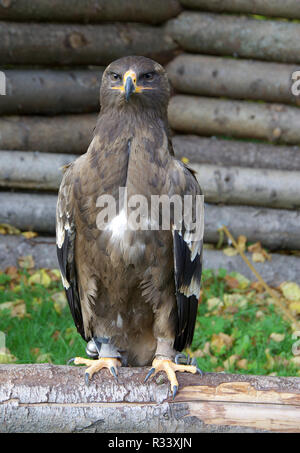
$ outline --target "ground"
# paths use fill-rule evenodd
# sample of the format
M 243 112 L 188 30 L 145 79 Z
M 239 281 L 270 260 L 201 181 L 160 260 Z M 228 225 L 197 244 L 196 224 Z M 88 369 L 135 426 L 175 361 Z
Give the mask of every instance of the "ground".
M 197 357 L 199 367 L 204 371 L 224 371 L 262 375 L 299 376 L 299 356 L 294 356 L 292 348 L 297 339 L 289 322 L 284 319 L 268 294 L 263 291 L 259 284 L 250 282 L 238 273 L 227 274 L 222 268 L 217 275 L 208 269 L 204 271 L 195 333 L 193 343 L 187 352 Z M 34 363 L 51 362 L 55 364 L 65 364 L 69 358 L 76 356 L 85 356 L 85 343 L 76 331 L 65 298 L 58 270 L 33 269 L 34 264 L 29 256 L 19 262 L 21 268 L 11 267 L 0 273 L 0 363 Z

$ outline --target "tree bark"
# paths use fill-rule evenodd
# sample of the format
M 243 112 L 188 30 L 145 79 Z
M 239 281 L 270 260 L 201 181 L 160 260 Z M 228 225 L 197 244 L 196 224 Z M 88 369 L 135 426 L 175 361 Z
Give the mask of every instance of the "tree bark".
M 197 9 L 206 11 L 238 13 L 238 14 L 245 13 L 288 18 L 297 19 L 295 18 L 300 18 L 300 5 L 298 0 L 286 0 L 283 2 L 280 0 L 249 0 L 251 1 L 238 0 L 180 0 L 182 5 L 187 8 Z
M 288 106 L 281 104 L 263 104 L 252 102 L 226 100 L 184 95 L 177 95 L 172 97 L 169 106 L 169 118 L 170 126 L 176 131 L 209 136 L 210 135 L 226 135 L 234 137 L 257 139 L 289 144 L 299 144 L 300 140 L 300 131 L 299 127 L 300 119 L 300 110 L 296 107 Z
M 149 368 L 120 368 L 119 373 L 119 383 L 106 370 L 95 374 L 89 388 L 84 385 L 84 369 L 66 366 L 43 365 L 0 365 L 0 380 L 1 384 L 0 415 L 3 421 L 0 426 L 0 432 L 107 432 L 111 433 L 126 432 L 170 433 L 215 432 L 299 432 L 300 412 L 300 392 L 298 378 L 236 375 L 211 373 L 205 374 L 203 378 L 178 372 L 179 392 L 173 402 L 165 376 L 162 384 L 158 385 L 157 377 L 148 383 L 142 383 Z
M 60 153 L 68 153 L 81 154 L 87 151 L 89 145 L 92 139 L 92 134 L 96 124 L 97 118 L 97 114 L 91 114 L 77 115 L 63 115 L 55 117 L 31 116 L 12 116 L 0 117 L 0 149 L 5 150 L 38 150 L 43 152 Z
M 253 169 L 238 167 L 224 167 L 205 164 L 201 165 L 195 164 L 190 165 L 196 172 L 196 176 L 203 191 L 206 202 L 217 203 L 235 204 L 294 209 L 300 207 L 300 172 L 259 169 Z
M 218 165 L 228 167 L 235 166 L 265 169 L 286 170 L 291 171 L 300 170 L 300 146 L 284 146 L 241 141 L 216 139 L 216 137 L 202 137 L 194 135 L 175 135 L 172 140 L 175 154 L 177 158 L 188 158 L 191 163 Z
M 221 55 L 293 63 L 300 63 L 300 57 L 299 24 L 275 20 L 259 20 L 242 16 L 226 15 L 192 12 L 183 12 L 177 18 L 169 20 L 167 28 L 168 32 L 179 45 L 183 49 L 190 52 L 217 55 Z
M 4 70 L 6 78 L 6 96 L 1 96 L 0 110 L 0 114 L 51 114 L 96 112 L 100 110 L 99 93 L 103 68 L 92 70 Z
M 2 65 L 10 64 L 51 65 L 106 65 L 118 58 L 128 55 L 143 55 L 163 63 L 167 62 L 172 58 L 177 47 L 173 40 L 166 32 L 164 27 L 155 27 L 141 24 L 117 23 L 100 25 L 50 24 L 0 22 L 0 60 Z
M 295 210 L 270 209 L 262 207 L 238 206 L 222 206 L 206 203 L 204 219 L 205 223 L 204 236 L 204 241 L 210 243 L 217 243 L 219 239 L 218 228 L 224 223 L 236 238 L 240 235 L 245 235 L 250 242 L 260 241 L 264 246 L 272 250 L 284 249 L 289 250 L 300 250 L 300 211 Z M 48 194 L 26 193 L 19 192 L 15 193 L 1 191 L 0 196 L 0 223 L 6 223 L 14 226 L 23 231 L 35 231 L 41 233 L 55 234 L 55 215 L 57 196 Z
M 43 21 L 60 22 L 81 22 L 85 23 L 89 22 L 118 21 L 143 22 L 157 24 L 177 15 L 181 9 L 178 0 L 154 0 L 148 2 L 137 0 L 130 0 L 130 2 L 124 2 L 124 0 L 88 0 L 69 0 L 66 2 L 63 0 L 45 0 L 33 3 L 32 0 L 19 0 L 15 2 L 11 0 L 2 0 L 0 3 L 0 20 L 13 21 L 32 21 L 39 22 Z
M 176 91 L 183 93 L 219 97 L 227 97 L 236 99 L 257 100 L 293 104 L 299 105 L 300 101 L 299 97 L 293 95 L 291 91 L 291 86 L 293 82 L 291 77 L 293 73 L 299 69 L 296 65 L 288 65 L 280 63 L 263 62 L 248 60 L 240 60 L 211 56 L 182 54 L 178 56 L 168 64 L 167 69 L 170 80 Z
M 0 151 L 0 187 L 19 188 L 37 190 L 57 191 L 61 181 L 63 173 L 63 167 L 74 160 L 77 156 L 66 154 L 57 154 L 33 152 L 5 151 Z
M 36 268 L 47 268 L 51 269 L 58 268 L 58 264 L 55 243 L 55 237 L 38 237 L 31 239 L 26 239 L 22 236 L 6 235 L 0 235 L 0 269 L 3 270 L 9 266 L 18 266 L 18 257 L 23 256 L 32 255 L 35 262 Z M 271 261 L 267 261 L 263 263 L 253 263 L 255 267 L 261 275 L 264 280 L 270 285 L 278 286 L 285 281 L 291 281 L 300 284 L 300 258 L 296 256 L 273 253 Z M 203 268 L 217 270 L 221 268 L 225 269 L 229 272 L 235 271 L 239 272 L 252 281 L 257 279 L 240 256 L 229 257 L 221 251 L 205 249 Z M 251 262 L 251 254 L 246 253 L 247 257 Z

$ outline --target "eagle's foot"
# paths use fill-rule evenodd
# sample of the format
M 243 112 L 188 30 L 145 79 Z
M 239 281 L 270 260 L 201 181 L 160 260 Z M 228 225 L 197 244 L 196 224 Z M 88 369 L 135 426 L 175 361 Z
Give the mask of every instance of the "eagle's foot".
M 173 400 L 177 394 L 178 388 L 178 382 L 176 376 L 176 371 L 181 372 L 189 372 L 195 374 L 199 372 L 198 366 L 190 365 L 183 365 L 175 363 L 170 360 L 166 359 L 159 359 L 155 358 L 152 363 L 152 367 L 148 373 L 146 377 L 144 383 L 148 380 L 150 376 L 157 374 L 159 371 L 163 371 L 166 373 L 171 386 L 171 388 L 173 395 Z
M 103 368 L 107 368 L 115 379 L 118 380 L 117 374 L 117 370 L 120 365 L 121 367 L 121 362 L 119 359 L 115 358 L 102 357 L 98 359 L 94 360 L 78 357 L 73 358 L 68 363 L 72 362 L 76 365 L 84 364 L 88 366 L 85 373 L 85 381 L 86 385 L 89 385 L 89 382 L 93 375 L 95 373 L 99 371 Z

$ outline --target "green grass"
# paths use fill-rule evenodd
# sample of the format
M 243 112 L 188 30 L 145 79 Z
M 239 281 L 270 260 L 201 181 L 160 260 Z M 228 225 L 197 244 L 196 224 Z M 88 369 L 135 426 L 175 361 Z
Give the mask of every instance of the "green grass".
M 197 356 L 198 364 L 204 371 L 227 371 L 236 373 L 265 374 L 276 374 L 282 376 L 299 376 L 297 367 L 292 361 L 292 346 L 295 341 L 292 337 L 292 328 L 281 316 L 265 294 L 257 294 L 245 280 L 242 285 L 243 289 L 232 289 L 228 284 L 226 271 L 220 270 L 218 275 L 206 269 L 203 276 L 203 289 L 202 298 L 199 308 L 193 344 L 188 351 Z M 15 358 L 15 363 L 51 362 L 55 364 L 65 364 L 68 359 L 76 355 L 85 356 L 85 343 L 77 332 L 67 305 L 62 299 L 63 289 L 58 277 L 48 272 L 47 282 L 29 284 L 29 278 L 34 271 L 21 270 L 11 276 L 0 272 L 0 308 L 3 303 L 17 301 L 23 306 L 23 313 L 14 313 L 13 308 L 0 309 L 0 329 L 6 336 L 6 347 Z M 284 334 L 284 339 L 278 343 L 269 337 L 273 333 Z M 219 298 L 219 305 L 209 308 L 212 298 Z M 229 340 L 227 345 L 218 342 L 220 335 Z M 55 304 L 56 294 L 59 294 L 60 304 Z M 247 362 L 239 362 L 245 358 Z M 243 369 L 239 364 L 244 363 Z

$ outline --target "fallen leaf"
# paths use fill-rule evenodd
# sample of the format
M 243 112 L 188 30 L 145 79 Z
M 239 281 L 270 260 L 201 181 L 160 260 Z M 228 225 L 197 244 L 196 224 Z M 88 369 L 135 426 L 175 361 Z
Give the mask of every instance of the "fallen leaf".
M 213 310 L 213 309 L 222 307 L 224 304 L 222 300 L 216 297 L 215 297 L 207 300 L 207 307 L 209 310 Z
M 224 346 L 226 350 L 230 349 L 233 343 L 234 339 L 233 337 L 223 333 L 223 332 L 218 333 L 220 334 L 213 334 L 212 336 L 210 345 L 214 352 L 220 353 L 223 347 L 224 349 Z
M 18 360 L 14 355 L 10 353 L 8 349 L 4 350 L 6 351 L 0 350 L 0 364 L 7 364 L 14 363 Z
M 30 231 L 28 231 L 20 233 L 27 239 L 30 239 L 38 236 L 38 233 Z
M 263 253 L 258 252 L 254 252 L 252 255 L 252 261 L 255 262 L 260 262 L 262 263 L 266 261 L 266 259 L 264 255 L 263 254 Z
M 285 334 L 272 333 L 269 338 L 275 341 L 276 342 L 280 342 L 284 340 L 285 338 Z
M 289 305 L 289 309 L 297 314 L 300 314 L 300 301 L 298 302 L 293 302 Z
M 64 291 L 60 291 L 62 292 L 58 292 L 52 295 L 51 298 L 54 302 L 54 308 L 56 312 L 60 315 L 65 307 L 67 306 L 67 299 Z
M 244 290 L 244 289 L 248 288 L 250 284 L 250 280 L 249 280 L 241 274 L 237 272 L 231 272 L 231 276 L 235 278 L 238 282 L 238 289 Z
M 22 232 L 20 230 L 11 225 L 3 223 L 4 224 L 0 224 L 0 233 L 3 234 L 14 235 L 18 235 Z
M 244 252 L 246 248 L 246 244 L 247 240 L 246 236 L 242 235 L 240 235 L 237 240 L 237 242 L 239 249 L 240 250 Z
M 243 369 L 246 370 L 248 367 L 248 363 L 247 359 L 241 359 L 237 361 L 236 365 L 239 369 Z
M 234 256 L 238 255 L 238 253 L 237 249 L 236 249 L 232 247 L 228 247 L 223 249 L 223 253 L 227 256 Z
M 233 289 L 237 289 L 239 287 L 239 283 L 237 279 L 232 276 L 228 275 L 226 275 L 225 278 L 226 283 L 229 288 Z
M 228 370 L 233 366 L 239 357 L 238 355 L 234 354 L 235 355 L 231 355 L 228 359 L 223 362 L 223 364 L 225 369 Z
M 34 273 L 29 277 L 28 282 L 29 285 L 36 284 L 40 284 L 47 288 L 51 283 L 51 278 L 50 278 L 45 270 L 46 269 L 40 269 Z
M 38 355 L 36 359 L 36 363 L 52 363 L 52 358 L 51 353 L 43 353 L 39 355 Z
M 184 164 L 188 164 L 189 163 L 189 159 L 185 157 L 182 157 L 181 160 Z
M 300 368 L 300 356 L 295 356 L 297 357 L 293 357 L 291 360 L 291 362 L 295 365 Z
M 23 256 L 18 258 L 18 263 L 21 268 L 29 269 L 33 269 L 35 266 L 35 262 L 32 256 L 33 255 L 26 255 L 28 256 Z
M 298 284 L 291 282 L 283 282 L 279 287 L 283 294 L 286 299 L 292 301 L 300 301 L 300 288 Z
M 0 304 L 0 310 L 2 310 L 6 309 L 10 310 L 10 316 L 13 317 L 24 318 L 25 316 L 29 316 L 26 312 L 26 306 L 24 300 L 19 299 L 14 301 L 4 302 Z

